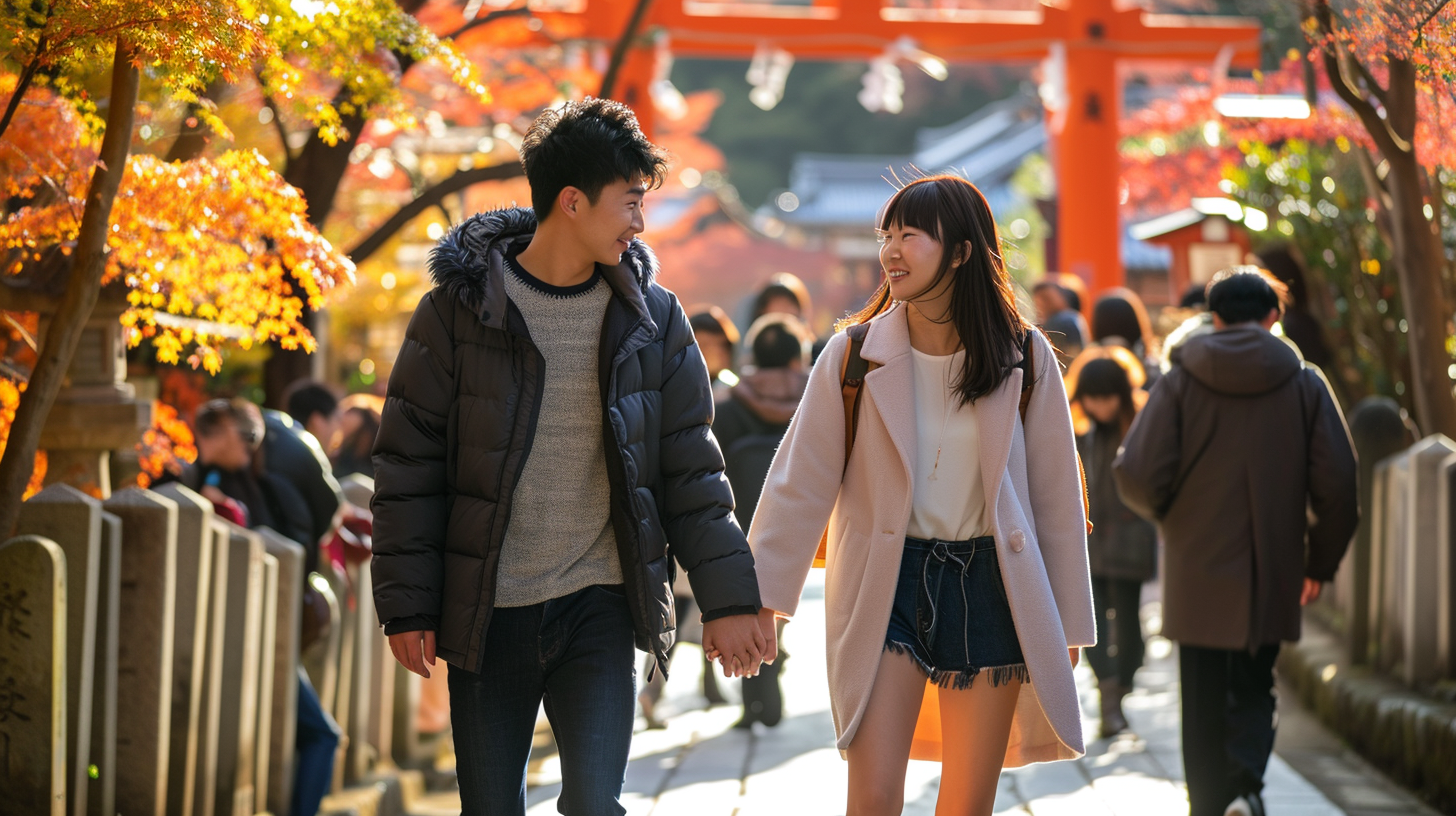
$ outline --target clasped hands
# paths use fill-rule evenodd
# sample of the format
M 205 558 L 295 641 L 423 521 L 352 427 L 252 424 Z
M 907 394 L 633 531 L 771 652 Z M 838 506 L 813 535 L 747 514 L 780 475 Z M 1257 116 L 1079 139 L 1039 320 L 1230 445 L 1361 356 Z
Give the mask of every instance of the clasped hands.
M 762 663 L 773 663 L 777 656 L 775 610 L 764 608 L 756 615 L 733 615 L 703 622 L 703 650 L 708 659 L 717 661 L 721 664 L 724 677 L 739 677 L 756 676 Z

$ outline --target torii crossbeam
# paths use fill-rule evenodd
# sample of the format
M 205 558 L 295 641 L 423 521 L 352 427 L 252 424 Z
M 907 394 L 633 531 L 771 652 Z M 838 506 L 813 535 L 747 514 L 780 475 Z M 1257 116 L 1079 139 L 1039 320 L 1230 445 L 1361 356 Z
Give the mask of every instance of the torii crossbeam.
M 791 52 L 797 59 L 866 60 L 879 56 L 900 37 L 909 37 L 920 48 L 950 62 L 1042 60 L 1055 49 L 1065 53 L 1065 109 L 1047 115 L 1057 182 L 1057 242 L 1060 270 L 1083 277 L 1094 293 L 1124 284 L 1120 256 L 1118 126 L 1122 99 L 1116 71 L 1119 59 L 1215 63 L 1221 59 L 1243 67 L 1258 67 L 1261 29 L 1257 21 L 1244 18 L 1169 15 L 1114 7 L 1114 0 L 1067 0 L 1029 12 L 908 9 L 886 5 L 882 0 L 814 0 L 807 6 L 692 0 L 656 0 L 649 5 L 641 32 L 665 31 L 675 57 L 748 58 L 765 43 Z M 543 21 L 585 38 L 611 42 L 622 36 L 637 3 L 628 0 L 578 0 L 579 11 L 540 11 Z M 655 68 L 655 50 L 646 41 L 627 56 L 615 97 L 633 107 L 649 135 L 655 118 L 648 90 Z

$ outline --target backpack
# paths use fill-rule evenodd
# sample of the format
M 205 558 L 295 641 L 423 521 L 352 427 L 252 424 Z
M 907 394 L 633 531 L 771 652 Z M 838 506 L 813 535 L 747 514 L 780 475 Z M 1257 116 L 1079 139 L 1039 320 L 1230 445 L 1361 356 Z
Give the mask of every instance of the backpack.
M 841 371 L 841 390 L 845 413 L 845 468 L 852 451 L 857 428 L 861 390 L 865 375 L 877 365 L 863 359 L 861 351 L 869 326 L 867 322 L 848 327 L 849 347 Z M 1033 354 L 1034 345 L 1032 331 L 1028 330 L 1024 335 L 1022 347 L 1022 360 L 1015 366 L 1024 373 L 1018 407 L 1025 431 L 1025 418 L 1035 384 Z M 1088 534 L 1092 529 L 1085 473 L 1079 453 L 1078 466 L 1082 498 Z M 827 553 L 828 529 L 826 525 L 813 562 L 813 567 L 824 567 Z

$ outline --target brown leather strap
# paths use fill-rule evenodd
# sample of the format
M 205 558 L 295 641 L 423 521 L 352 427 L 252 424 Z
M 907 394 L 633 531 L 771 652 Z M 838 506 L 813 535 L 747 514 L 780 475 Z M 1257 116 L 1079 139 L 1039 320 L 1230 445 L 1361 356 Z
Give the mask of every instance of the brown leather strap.
M 875 366 L 862 357 L 861 351 L 868 332 L 868 323 L 862 323 L 849 327 L 846 331 L 849 341 L 849 347 L 842 366 L 841 375 L 841 387 L 845 421 L 845 467 L 853 448 L 857 429 L 861 392 L 865 375 Z

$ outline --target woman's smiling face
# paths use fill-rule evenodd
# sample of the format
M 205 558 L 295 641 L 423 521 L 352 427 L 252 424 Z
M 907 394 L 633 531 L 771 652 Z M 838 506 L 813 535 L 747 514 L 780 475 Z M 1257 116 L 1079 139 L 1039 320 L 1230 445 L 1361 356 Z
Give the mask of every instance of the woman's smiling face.
M 915 300 L 928 293 L 940 270 L 944 249 L 941 243 L 924 230 L 892 222 L 884 230 L 876 230 L 880 244 L 880 259 L 887 276 L 892 297 L 896 300 Z

